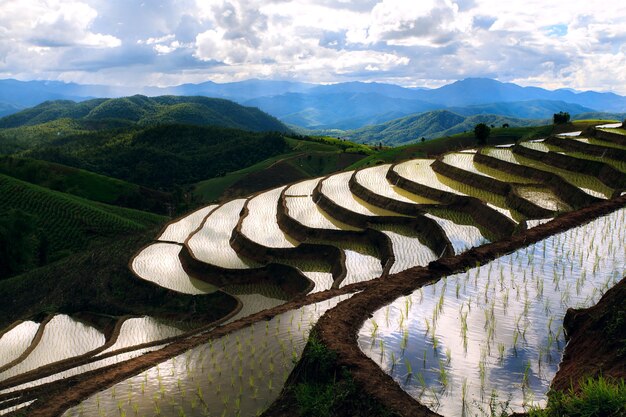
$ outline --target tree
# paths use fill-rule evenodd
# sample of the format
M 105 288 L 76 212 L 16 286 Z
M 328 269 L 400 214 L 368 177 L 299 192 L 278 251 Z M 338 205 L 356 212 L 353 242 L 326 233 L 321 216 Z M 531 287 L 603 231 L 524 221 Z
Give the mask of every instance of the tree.
M 421 140 L 422 143 L 426 141 L 426 138 L 424 137 L 422 137 Z
M 570 120 L 570 115 L 568 112 L 564 112 L 560 111 L 559 113 L 555 113 L 553 116 L 553 122 L 555 125 L 568 123 Z
M 503 125 L 502 123 L 502 128 L 509 128 L 509 124 L 508 123 L 504 123 Z
M 36 226 L 36 217 L 18 210 L 13 209 L 6 212 L 0 213 L 0 279 L 8 277 L 28 270 L 37 266 L 39 259 L 47 257 L 47 244 L 41 247 Z M 40 253 L 43 249 L 46 253 Z
M 474 130 L 474 134 L 477 141 L 479 145 L 483 145 L 486 144 L 487 139 L 489 136 L 491 132 L 491 128 L 484 123 L 480 123 L 475 126 Z

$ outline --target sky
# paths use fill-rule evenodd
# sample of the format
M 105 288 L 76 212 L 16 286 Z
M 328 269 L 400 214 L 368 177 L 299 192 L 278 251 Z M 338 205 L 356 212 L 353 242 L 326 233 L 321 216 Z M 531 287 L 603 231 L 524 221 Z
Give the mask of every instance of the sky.
M 350 81 L 378 81 L 413 87 L 435 87 L 468 77 L 487 77 L 528 86 L 617 92 L 626 96 L 626 1 L 462 0 L 168 0 L 0 0 L 0 77 L 24 80 L 42 79 L 81 83 L 127 86 L 166 86 L 207 81 L 226 82 L 254 78 L 326 83 Z

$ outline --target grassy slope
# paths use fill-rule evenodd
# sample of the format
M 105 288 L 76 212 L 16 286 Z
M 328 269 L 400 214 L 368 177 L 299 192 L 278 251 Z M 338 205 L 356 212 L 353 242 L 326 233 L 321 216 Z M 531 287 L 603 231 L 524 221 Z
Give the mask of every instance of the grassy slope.
M 254 177 L 263 176 L 270 168 L 280 164 L 288 164 L 287 169 L 291 172 L 297 173 L 289 182 L 304 178 L 324 175 L 344 168 L 349 164 L 345 162 L 351 157 L 355 159 L 364 157 L 369 153 L 374 153 L 372 149 L 366 146 L 332 138 L 313 138 L 306 140 L 287 138 L 288 152 L 272 157 L 240 170 L 230 172 L 224 175 L 206 180 L 195 184 L 194 193 L 201 202 L 212 202 L 218 200 L 226 194 L 230 197 L 242 194 L 238 191 L 226 193 L 229 188 L 235 186 L 238 190 L 242 189 L 237 185 L 247 181 Z M 358 156 L 342 151 L 353 151 L 364 152 Z M 246 191 L 254 192 L 260 189 Z M 268 175 L 273 176 L 269 171 Z
M 193 183 L 251 165 L 269 157 L 282 153 L 286 145 L 279 134 L 257 133 L 225 128 L 184 125 L 165 125 L 145 128 L 137 127 L 119 130 L 105 130 L 63 137 L 21 153 L 22 156 L 54 162 L 95 172 L 155 189 L 171 189 Z
M 24 158 L 0 156 L 0 173 L 53 190 L 59 191 L 99 202 L 161 213 L 165 213 L 166 205 L 170 199 L 168 194 L 145 188 L 128 182 L 98 174 L 88 171 L 46 161 Z
M 49 257 L 52 261 L 79 250 L 97 245 L 108 239 L 113 239 L 139 232 L 155 225 L 159 225 L 166 221 L 164 217 L 140 211 L 118 207 L 96 202 L 75 196 L 51 190 L 4 175 L 0 174 L 0 211 L 15 210 L 34 216 L 37 224 L 49 247 Z

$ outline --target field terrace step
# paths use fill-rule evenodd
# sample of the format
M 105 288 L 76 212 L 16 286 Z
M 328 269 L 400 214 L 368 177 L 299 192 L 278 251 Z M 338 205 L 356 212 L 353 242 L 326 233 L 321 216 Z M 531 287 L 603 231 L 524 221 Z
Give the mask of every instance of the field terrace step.
M 548 160 L 548 152 L 544 156 L 546 160 L 544 163 L 541 158 L 542 154 L 527 147 L 518 144 L 510 149 L 514 156 L 515 160 L 524 165 L 536 168 L 542 170 L 552 172 L 589 194 L 597 197 L 607 199 L 613 196 L 615 190 L 601 182 L 598 178 L 585 174 L 566 169 L 553 165 L 551 160 Z
M 404 217 L 395 217 L 391 220 L 400 223 L 374 225 L 360 229 L 336 220 L 316 205 L 313 199 L 313 191 L 321 179 L 303 181 L 286 188 L 281 196 L 282 204 L 278 211 L 278 224 L 286 232 L 302 241 L 323 242 L 339 247 L 344 251 L 346 258 L 346 279 L 340 283 L 345 285 L 374 278 L 396 270 L 407 263 L 432 261 L 433 252 L 440 253 L 450 246 L 446 236 L 433 222 L 428 223 Z M 399 250 L 398 243 L 401 239 L 417 251 L 412 253 L 408 260 L 398 263 L 394 253 Z M 422 240 L 428 241 L 428 245 L 423 245 Z M 429 246 L 435 247 L 434 252 Z M 375 250 L 374 254 L 369 247 Z
M 219 290 L 216 286 L 190 276 L 184 269 L 180 259 L 180 254 L 183 248 L 183 245 L 166 242 L 158 242 L 149 245 L 140 250 L 130 262 L 130 268 L 133 273 L 140 278 L 160 286 L 180 293 L 196 295 L 212 293 Z
M 626 160 L 626 149 L 610 142 L 606 142 L 592 137 L 586 137 L 566 138 L 551 136 L 546 139 L 545 143 L 551 145 L 557 146 L 565 150 L 572 151 L 577 151 L 585 154 L 605 157 L 617 160 Z
M 217 205 L 208 205 L 210 206 L 203 207 L 188 214 L 183 217 L 168 223 L 161 233 L 156 239 L 160 241 L 173 242 L 183 244 L 190 234 L 191 234 L 198 229 L 206 217 L 219 206 Z
M 528 158 L 543 162 L 558 168 L 591 176 L 596 178 L 608 187 L 616 190 L 626 188 L 626 175 L 610 165 L 602 162 L 579 158 L 554 151 L 549 144 L 541 143 L 523 142 L 512 148 L 513 152 Z
M 481 190 L 487 193 L 484 199 L 489 199 L 497 207 L 503 209 L 502 213 L 513 219 L 519 218 L 519 213 L 527 219 L 548 218 L 556 215 L 556 211 L 536 204 L 518 193 L 515 185 L 481 172 L 475 167 L 474 160 L 475 154 L 459 153 L 451 153 L 445 155 L 442 160 L 436 160 L 432 165 L 433 170 L 455 181 Z M 505 198 L 504 199 L 492 196 L 493 193 Z M 466 191 L 466 188 L 458 188 L 462 191 Z M 520 178 L 515 175 L 515 179 Z M 475 196 L 479 198 L 480 194 Z
M 360 229 L 346 224 L 334 219 L 316 205 L 312 198 L 313 190 L 322 179 L 319 178 L 300 182 L 285 188 L 281 194 L 277 214 L 278 226 L 285 232 L 303 242 L 314 242 L 331 244 L 341 249 L 344 256 L 343 263 L 345 270 L 345 274 L 343 278 L 334 282 L 332 286 L 336 288 L 343 284 L 367 280 L 379 277 L 384 273 L 381 253 L 388 253 L 391 242 L 385 241 L 380 232 L 370 229 Z M 372 249 L 378 256 L 373 256 Z M 382 240 L 382 251 L 379 246 Z
M 476 224 L 488 231 L 490 235 L 499 238 L 512 235 L 517 227 L 516 223 L 508 217 L 498 211 L 499 209 L 478 199 L 449 186 L 443 182 L 445 178 L 433 170 L 431 165 L 436 161 L 431 159 L 420 159 L 403 162 L 392 166 L 387 173 L 387 178 L 391 183 L 411 192 L 443 203 L 446 210 L 456 210 L 470 215 Z M 431 212 L 437 208 L 433 206 L 427 210 Z
M 374 229 L 381 232 L 386 238 L 377 244 L 385 267 L 385 274 L 389 271 L 395 261 L 393 253 L 393 244 L 390 237 L 384 233 L 385 229 L 402 226 L 405 232 L 412 231 L 412 237 L 419 240 L 415 244 L 423 244 L 435 253 L 452 253 L 452 248 L 443 230 L 436 222 L 423 215 L 423 211 L 418 204 L 413 204 L 415 211 L 411 216 L 401 214 L 366 202 L 353 194 L 350 183 L 354 183 L 354 173 L 346 172 L 328 177 L 321 181 L 313 192 L 313 197 L 317 205 L 328 214 L 346 223 L 366 229 Z M 366 192 L 379 204 L 385 204 L 387 197 L 375 197 L 371 191 Z M 392 205 L 400 200 L 391 200 Z M 412 203 L 405 202 L 407 207 Z M 386 171 L 381 171 L 381 175 Z
M 71 357 L 22 373 L 4 381 L 0 382 L 0 398 L 23 397 L 28 397 L 37 387 L 72 376 L 79 375 L 89 371 L 106 367 L 160 348 L 168 341 L 184 332 L 180 329 L 161 323 L 151 317 L 122 317 L 116 322 L 105 343 L 99 348 L 93 351 Z M 61 339 L 71 338 L 71 336 L 64 333 L 58 333 L 51 336 Z
M 32 321 L 19 321 L 14 323 L 6 329 L 0 332 L 0 372 L 10 367 L 24 355 L 26 351 L 32 343 L 40 327 L 39 323 Z
M 529 160 L 532 165 L 526 165 L 524 158 L 513 153 L 511 148 L 487 147 L 475 155 L 475 160 L 480 163 L 494 168 L 499 169 L 532 179 L 547 186 L 562 200 L 575 209 L 589 205 L 606 197 L 601 193 L 587 188 L 582 189 L 566 180 L 555 172 L 556 169 L 552 169 L 548 166 L 542 165 L 543 169 L 537 168 L 533 161 Z
M 619 145 L 626 148 L 626 134 L 621 131 L 615 131 L 611 129 L 605 128 L 599 129 L 594 129 L 594 137 L 606 141 Z
M 595 161 L 603 163 L 617 170 L 623 174 L 626 174 L 626 160 L 620 160 L 608 157 L 600 152 L 600 155 L 586 153 L 570 148 L 566 148 L 569 142 L 581 144 L 580 142 L 571 140 L 566 143 L 566 147 L 562 147 L 556 144 L 548 138 L 544 143 L 550 151 L 563 155 L 565 155 L 584 160 Z
M 233 232 L 230 244 L 238 253 L 261 262 L 272 262 L 294 266 L 310 279 L 315 280 L 318 288 L 327 289 L 331 287 L 334 281 L 343 279 L 345 275 L 344 257 L 342 251 L 335 246 L 322 244 L 302 243 L 281 230 L 278 224 L 278 211 L 282 210 L 281 195 L 286 187 L 280 187 L 272 190 L 260 193 L 248 200 L 244 206 L 241 217 Z M 332 275 L 321 276 L 319 272 L 332 273 Z
M 291 296 L 301 295 L 311 290 L 314 284 L 297 269 L 290 266 L 271 263 L 264 264 L 240 255 L 230 244 L 234 231 L 240 223 L 247 199 L 237 199 L 226 203 L 213 210 L 204 220 L 200 227 L 187 238 L 179 255 L 183 268 L 190 276 L 212 284 L 219 288 L 231 285 L 262 284 L 276 285 Z
M 20 361 L 0 374 L 0 388 L 8 380 L 17 376 L 57 362 L 88 354 L 94 354 L 105 347 L 105 336 L 95 328 L 88 326 L 65 315 L 57 315 L 42 324 L 42 332 L 34 348 Z
M 351 192 L 362 200 L 372 205 L 398 213 L 411 216 L 415 216 L 422 213 L 421 206 L 425 205 L 440 204 L 438 202 L 409 192 L 388 182 L 386 175 L 392 164 L 386 164 L 354 171 L 349 181 L 349 187 Z

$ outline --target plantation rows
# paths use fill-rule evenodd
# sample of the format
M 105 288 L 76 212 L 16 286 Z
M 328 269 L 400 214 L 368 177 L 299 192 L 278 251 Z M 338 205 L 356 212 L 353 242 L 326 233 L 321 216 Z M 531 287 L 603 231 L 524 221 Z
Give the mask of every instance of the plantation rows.
M 160 223 L 162 217 L 147 213 L 103 204 L 51 190 L 21 181 L 4 175 L 0 175 L 0 212 L 5 213 L 10 209 L 18 210 L 31 216 L 29 219 L 33 224 L 34 229 L 39 229 L 41 238 L 45 240 L 49 246 L 49 252 L 54 254 L 63 251 L 67 252 L 81 249 L 94 243 L 98 238 L 116 236 L 133 233 L 143 230 L 147 227 Z

